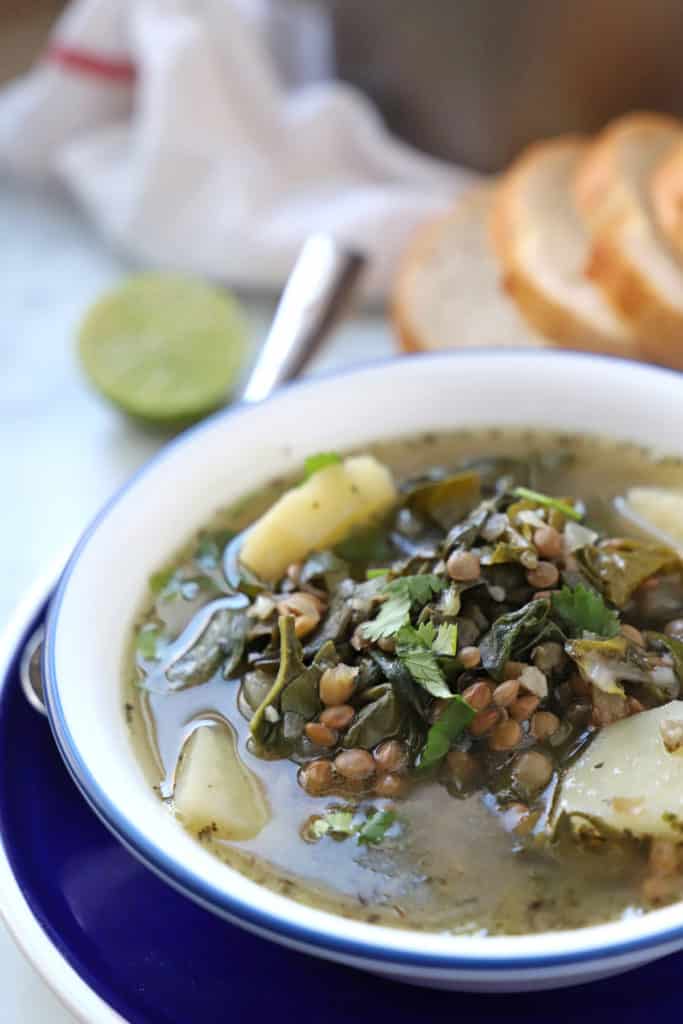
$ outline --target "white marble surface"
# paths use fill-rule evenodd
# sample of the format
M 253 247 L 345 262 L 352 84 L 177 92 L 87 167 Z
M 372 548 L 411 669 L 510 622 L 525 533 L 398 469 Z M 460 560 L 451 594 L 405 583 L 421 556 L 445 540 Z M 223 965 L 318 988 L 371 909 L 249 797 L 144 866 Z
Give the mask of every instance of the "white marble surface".
M 87 390 L 74 355 L 74 330 L 87 304 L 127 269 L 125 262 L 101 243 L 78 213 L 59 196 L 40 196 L 0 183 L 0 293 L 2 297 L 2 325 L 0 329 L 0 476 L 3 494 L 1 520 L 4 541 L 0 555 L 0 624 L 6 620 L 17 600 L 38 574 L 73 543 L 93 513 L 109 494 L 163 442 L 129 423 Z M 10 937 L 0 923 L 0 1019 L 3 1024 L 74 1024 L 72 1019 L 14 946 Z M 380 319 L 364 315 L 349 321 L 339 329 L 317 361 L 315 370 L 361 361 L 391 352 L 390 332 Z M 251 300 L 247 303 L 256 338 L 262 336 L 272 313 L 271 302 Z

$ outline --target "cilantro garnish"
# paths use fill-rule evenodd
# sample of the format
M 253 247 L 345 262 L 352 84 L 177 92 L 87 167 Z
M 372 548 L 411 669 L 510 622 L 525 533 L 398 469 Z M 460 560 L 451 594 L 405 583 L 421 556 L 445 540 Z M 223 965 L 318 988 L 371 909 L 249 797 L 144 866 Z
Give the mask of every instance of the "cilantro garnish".
M 434 646 L 439 638 L 435 628 L 431 622 L 421 623 L 417 629 L 408 624 L 404 625 L 397 633 L 396 653 L 403 665 L 407 668 L 415 682 L 435 697 L 450 699 L 453 695 L 448 686 L 438 662 Z M 444 634 L 441 634 L 441 642 L 444 643 Z
M 355 835 L 359 844 L 377 844 L 383 840 L 387 832 L 396 820 L 396 812 L 389 810 L 376 811 L 368 815 L 364 822 L 354 821 L 354 812 L 350 810 L 344 810 L 337 807 L 329 809 L 324 815 L 312 819 L 306 827 L 304 836 L 310 840 L 317 841 L 327 834 L 344 838 Z
M 432 574 L 407 576 L 391 581 L 382 592 L 387 599 L 382 605 L 376 618 L 363 624 L 362 635 L 371 642 L 396 635 L 403 625 L 408 624 L 409 615 L 413 603 L 423 606 L 429 602 L 433 594 L 438 593 L 445 585 L 444 581 Z
M 306 458 L 304 464 L 304 479 L 307 480 L 316 473 L 329 466 L 341 463 L 342 459 L 338 453 L 334 452 L 321 452 L 312 455 Z
M 386 833 L 396 820 L 396 815 L 394 811 L 385 810 L 375 812 L 360 828 L 358 834 L 358 843 L 375 844 L 382 841 Z
M 585 631 L 601 637 L 614 637 L 620 632 L 619 619 L 617 613 L 607 607 L 601 595 L 581 585 L 571 589 L 565 585 L 561 591 L 552 593 L 552 607 L 563 627 L 572 637 L 581 637 Z

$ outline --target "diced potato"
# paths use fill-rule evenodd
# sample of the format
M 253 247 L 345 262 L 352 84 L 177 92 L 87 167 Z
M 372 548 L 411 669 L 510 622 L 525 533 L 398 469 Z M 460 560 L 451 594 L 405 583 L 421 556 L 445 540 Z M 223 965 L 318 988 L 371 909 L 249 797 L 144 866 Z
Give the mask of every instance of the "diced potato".
M 609 827 L 639 835 L 670 837 L 682 840 L 681 832 L 676 829 L 676 821 L 683 823 L 683 748 L 668 750 L 665 740 L 672 746 L 671 737 L 677 734 L 677 722 L 683 724 L 683 701 L 674 701 L 660 707 L 640 713 L 605 727 L 566 773 L 554 813 L 554 821 L 563 812 L 586 815 L 599 819 Z
M 645 524 L 649 524 L 680 550 L 683 549 L 683 491 L 656 487 L 634 487 L 629 490 L 626 496 L 626 513 L 630 509 Z
M 200 726 L 194 731 L 184 748 L 184 755 L 179 767 L 174 796 L 175 810 L 185 826 L 196 832 L 210 827 L 217 838 L 230 839 L 248 839 L 258 834 L 269 819 L 269 810 L 259 781 L 240 760 L 233 732 L 226 724 Z
M 248 534 L 241 552 L 241 561 L 262 579 L 274 581 L 283 575 L 288 565 L 301 560 L 313 551 L 324 549 L 340 542 L 356 527 L 368 524 L 388 510 L 396 500 L 397 493 L 390 471 L 373 456 L 356 456 L 319 470 L 304 483 L 286 492 L 256 523 Z

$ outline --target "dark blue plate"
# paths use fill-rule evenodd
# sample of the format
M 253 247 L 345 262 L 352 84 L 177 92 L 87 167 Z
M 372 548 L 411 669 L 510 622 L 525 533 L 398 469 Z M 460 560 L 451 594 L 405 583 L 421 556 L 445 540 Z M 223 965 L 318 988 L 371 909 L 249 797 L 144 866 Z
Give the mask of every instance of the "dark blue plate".
M 47 721 L 30 709 L 19 688 L 18 651 L 0 686 L 0 833 L 14 875 L 35 917 L 54 946 L 94 992 L 132 1024 L 180 1024 L 277 1019 L 278 1024 L 319 1018 L 327 1024 L 386 1020 L 394 1024 L 442 1019 L 492 1021 L 507 1019 L 576 1021 L 601 1014 L 603 1024 L 674 1018 L 679 1013 L 681 953 L 616 978 L 554 993 L 486 996 L 409 987 L 296 953 L 232 927 L 174 892 L 134 859 L 95 817 L 77 791 L 55 749 Z M 39 608 L 25 635 L 43 620 L 44 608 Z

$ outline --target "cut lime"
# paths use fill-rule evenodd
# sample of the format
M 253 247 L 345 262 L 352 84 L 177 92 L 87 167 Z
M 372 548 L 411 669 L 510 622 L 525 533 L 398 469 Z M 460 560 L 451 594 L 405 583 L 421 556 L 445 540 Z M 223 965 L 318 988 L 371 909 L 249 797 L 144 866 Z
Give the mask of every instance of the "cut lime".
M 96 388 L 114 404 L 134 416 L 160 423 L 195 419 L 221 406 L 234 391 L 248 347 L 245 319 L 236 300 L 225 292 L 196 279 L 168 273 L 149 273 L 132 277 L 97 301 L 86 315 L 79 331 L 79 352 L 85 371 Z

